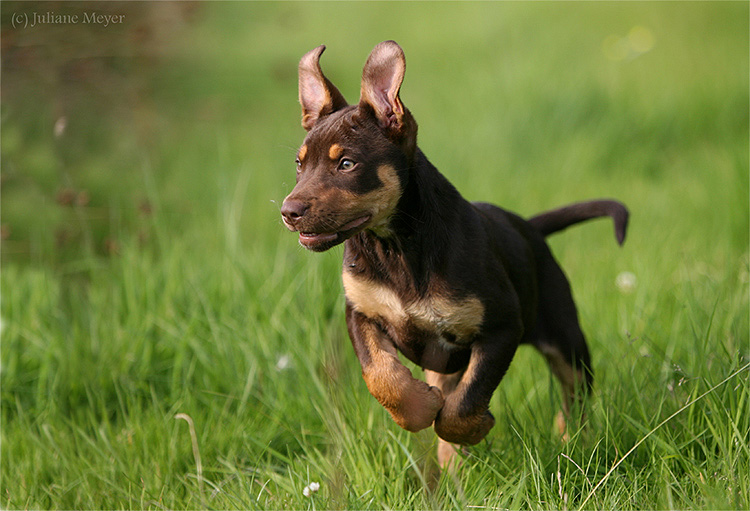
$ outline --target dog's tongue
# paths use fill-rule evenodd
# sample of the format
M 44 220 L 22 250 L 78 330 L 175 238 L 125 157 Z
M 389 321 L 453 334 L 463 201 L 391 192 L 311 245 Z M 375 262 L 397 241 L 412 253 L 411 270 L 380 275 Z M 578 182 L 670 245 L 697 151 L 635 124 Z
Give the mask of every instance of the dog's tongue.
M 304 246 L 309 248 L 316 245 L 336 240 L 338 237 L 340 232 L 345 232 L 360 226 L 370 219 L 369 215 L 354 220 L 342 226 L 339 232 L 324 233 L 310 233 L 300 232 L 299 237 L 300 243 Z
M 317 245 L 318 244 L 334 240 L 338 237 L 338 233 L 324 233 L 320 234 L 304 233 L 300 233 L 299 238 L 301 244 L 305 246 Z

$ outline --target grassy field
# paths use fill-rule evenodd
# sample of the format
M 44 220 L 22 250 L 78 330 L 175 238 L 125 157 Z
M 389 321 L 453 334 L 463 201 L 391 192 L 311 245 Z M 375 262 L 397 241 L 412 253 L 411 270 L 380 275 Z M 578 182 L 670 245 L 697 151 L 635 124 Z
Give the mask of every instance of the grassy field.
M 748 168 L 748 4 L 744 2 L 594 3 L 246 3 L 166 4 L 142 14 L 143 4 L 109 4 L 107 11 L 127 13 L 121 26 L 12 27 L 14 14 L 78 8 L 75 4 L 3 3 L 1 456 L 0 508 L 47 509 L 746 509 L 750 507 Z M 396 39 L 406 51 L 407 71 L 401 97 L 420 123 L 420 147 L 468 199 L 496 202 L 525 216 L 576 200 L 610 195 L 627 203 L 633 215 L 625 247 L 617 248 L 609 221 L 588 224 L 549 239 L 571 281 L 593 357 L 596 380 L 586 427 L 561 444 L 552 427 L 561 398 L 540 355 L 522 347 L 490 404 L 498 423 L 485 441 L 472 449 L 456 479 L 436 473 L 432 431 L 411 434 L 398 428 L 366 389 L 344 325 L 339 247 L 325 254 L 306 253 L 280 223 L 279 205 L 294 183 L 294 153 L 304 134 L 298 122 L 296 63 L 303 53 L 324 42 L 328 48 L 321 65 L 350 101 L 357 101 L 361 68 L 372 46 L 385 39 Z M 320 490 L 304 493 L 313 481 Z

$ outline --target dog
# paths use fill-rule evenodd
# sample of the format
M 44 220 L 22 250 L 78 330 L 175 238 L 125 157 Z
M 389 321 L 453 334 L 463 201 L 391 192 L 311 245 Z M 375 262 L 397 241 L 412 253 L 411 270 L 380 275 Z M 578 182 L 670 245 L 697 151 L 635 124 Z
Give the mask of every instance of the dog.
M 496 423 L 488 408 L 491 396 L 505 374 L 519 344 L 530 344 L 541 352 L 564 390 L 563 411 L 568 415 L 574 402 L 586 395 L 593 378 L 589 351 L 580 327 L 569 283 L 545 242 L 545 237 L 582 221 L 605 216 L 613 218 L 617 242 L 624 242 L 629 213 L 623 204 L 612 200 L 593 200 L 553 210 L 527 220 L 488 203 L 468 203 L 417 147 L 417 122 L 399 98 L 405 71 L 405 54 L 397 43 L 387 40 L 373 48 L 363 69 L 359 104 L 349 105 L 337 88 L 325 77 L 318 62 L 326 46 L 319 46 L 303 56 L 299 64 L 299 99 L 302 109 L 302 126 L 308 132 L 296 156 L 296 185 L 283 202 L 280 213 L 287 229 L 298 232 L 301 246 L 319 253 L 344 242 L 343 267 L 347 328 L 369 392 L 388 410 L 398 426 L 414 433 L 432 425 L 438 436 L 438 464 L 447 468 L 462 446 L 478 444 Z M 399 360 L 398 352 L 424 369 L 426 382 L 418 379 Z

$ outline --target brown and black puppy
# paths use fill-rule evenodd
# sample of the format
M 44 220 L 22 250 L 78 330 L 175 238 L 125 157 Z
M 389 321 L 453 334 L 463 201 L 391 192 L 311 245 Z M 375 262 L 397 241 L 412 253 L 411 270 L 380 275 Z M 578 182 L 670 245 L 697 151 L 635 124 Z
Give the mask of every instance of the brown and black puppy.
M 280 209 L 285 225 L 298 233 L 300 244 L 313 251 L 324 251 L 345 241 L 343 272 L 348 330 L 369 391 L 388 410 L 399 426 L 414 432 L 433 425 L 440 440 L 438 454 L 440 464 L 447 465 L 456 451 L 452 444 L 476 444 L 485 437 L 495 422 L 487 407 L 519 344 L 528 343 L 539 349 L 562 384 L 566 412 L 574 398 L 585 393 L 592 380 L 590 358 L 567 280 L 544 241 L 545 236 L 575 223 L 601 216 L 613 217 L 619 243 L 623 242 L 628 216 L 626 208 L 616 201 L 592 201 L 569 206 L 526 220 L 492 205 L 467 202 L 416 147 L 417 123 L 398 97 L 405 70 L 404 52 L 394 41 L 385 41 L 374 48 L 364 67 L 359 104 L 350 105 L 322 72 L 318 61 L 325 47 L 321 46 L 304 55 L 299 65 L 299 99 L 302 106 L 302 124 L 308 133 L 297 155 L 297 184 Z M 425 369 L 427 382 L 416 379 L 398 358 L 398 352 Z

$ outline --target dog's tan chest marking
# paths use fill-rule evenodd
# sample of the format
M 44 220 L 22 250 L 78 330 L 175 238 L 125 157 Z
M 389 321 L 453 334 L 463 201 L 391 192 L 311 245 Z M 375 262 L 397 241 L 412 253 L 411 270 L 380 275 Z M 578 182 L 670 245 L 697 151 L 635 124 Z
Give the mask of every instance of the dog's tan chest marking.
M 359 278 L 347 271 L 343 272 L 343 280 L 346 296 L 354 309 L 370 318 L 381 318 L 396 326 L 404 326 L 410 322 L 422 330 L 431 331 L 438 335 L 451 334 L 458 340 L 468 339 L 479 333 L 484 315 L 484 307 L 480 300 L 473 296 L 457 299 L 441 295 L 431 295 L 406 304 L 392 289 L 363 278 Z
M 370 318 L 382 318 L 395 325 L 400 325 L 406 321 L 407 313 L 398 295 L 389 288 L 355 276 L 350 271 L 343 271 L 343 281 L 346 297 L 353 306 L 355 310 Z
M 441 296 L 436 296 L 425 300 L 421 300 L 406 308 L 411 318 L 418 326 L 425 329 L 436 328 L 439 333 L 446 332 L 455 335 L 458 339 L 469 338 L 479 333 L 484 313 L 484 307 L 479 299 L 474 296 L 456 300 Z

